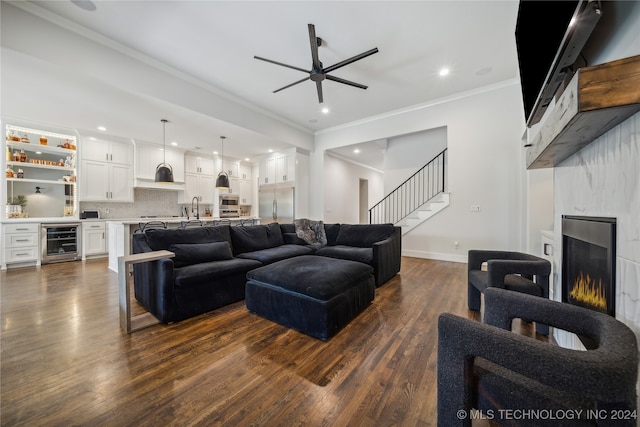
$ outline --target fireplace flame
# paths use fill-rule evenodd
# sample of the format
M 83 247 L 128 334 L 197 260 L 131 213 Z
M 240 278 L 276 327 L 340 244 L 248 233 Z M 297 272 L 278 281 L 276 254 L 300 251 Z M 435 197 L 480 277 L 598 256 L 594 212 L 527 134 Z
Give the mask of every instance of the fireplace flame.
M 585 275 L 581 272 L 580 272 L 574 283 L 574 284 L 570 293 L 570 297 L 580 302 L 602 310 L 607 310 L 607 303 L 601 278 L 599 279 L 597 285 L 595 280 L 591 279 L 589 274 Z

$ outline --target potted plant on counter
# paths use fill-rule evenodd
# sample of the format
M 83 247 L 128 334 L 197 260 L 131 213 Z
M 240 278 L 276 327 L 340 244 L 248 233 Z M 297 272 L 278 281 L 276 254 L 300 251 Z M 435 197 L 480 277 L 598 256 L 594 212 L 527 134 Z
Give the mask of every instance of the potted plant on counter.
M 23 195 L 15 195 L 17 196 L 7 198 L 6 213 L 6 218 L 12 218 L 23 217 L 23 213 L 27 203 L 27 198 Z

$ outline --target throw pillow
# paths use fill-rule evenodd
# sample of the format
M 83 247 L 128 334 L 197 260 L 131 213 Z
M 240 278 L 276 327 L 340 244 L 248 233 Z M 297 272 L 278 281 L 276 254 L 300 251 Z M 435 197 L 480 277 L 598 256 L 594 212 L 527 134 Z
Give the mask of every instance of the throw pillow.
M 231 247 L 228 242 L 223 242 L 200 243 L 194 244 L 174 244 L 169 246 L 168 250 L 175 253 L 174 262 L 175 267 L 178 268 L 189 265 L 207 262 L 232 259 Z
M 315 244 L 317 243 L 323 246 L 327 244 L 327 239 L 324 227 L 323 221 L 317 221 L 306 219 L 296 219 L 294 223 L 296 231 L 296 235 L 308 244 Z

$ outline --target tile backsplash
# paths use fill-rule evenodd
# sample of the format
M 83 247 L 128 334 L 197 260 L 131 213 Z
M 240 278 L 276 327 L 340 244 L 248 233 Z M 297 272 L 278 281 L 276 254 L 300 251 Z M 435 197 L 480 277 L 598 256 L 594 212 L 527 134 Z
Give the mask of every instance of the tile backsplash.
M 182 216 L 181 211 L 182 205 L 178 205 L 178 192 L 150 189 L 134 189 L 134 203 L 98 202 L 80 202 L 80 213 L 84 210 L 98 210 L 102 219 L 114 219 L 137 218 L 143 216 Z M 201 207 L 202 210 L 209 206 Z

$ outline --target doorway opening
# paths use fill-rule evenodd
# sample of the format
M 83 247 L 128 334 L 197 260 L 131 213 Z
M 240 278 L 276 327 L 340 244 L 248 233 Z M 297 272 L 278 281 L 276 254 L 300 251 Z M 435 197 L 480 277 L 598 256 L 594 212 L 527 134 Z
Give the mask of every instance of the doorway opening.
M 369 220 L 368 191 L 368 180 L 360 178 L 359 183 L 359 224 L 368 224 Z

